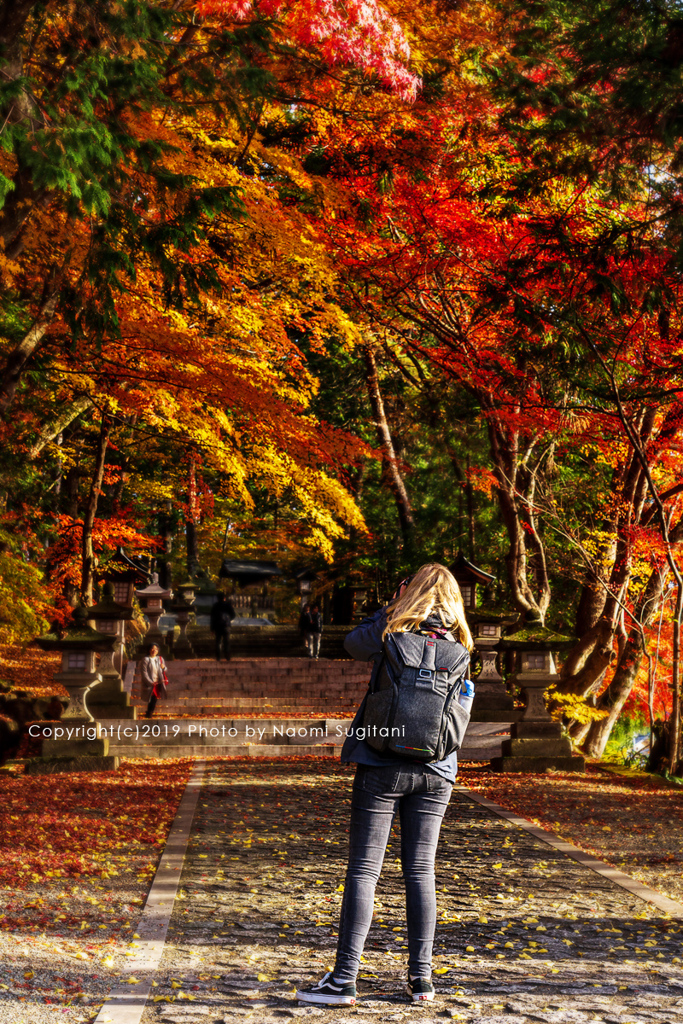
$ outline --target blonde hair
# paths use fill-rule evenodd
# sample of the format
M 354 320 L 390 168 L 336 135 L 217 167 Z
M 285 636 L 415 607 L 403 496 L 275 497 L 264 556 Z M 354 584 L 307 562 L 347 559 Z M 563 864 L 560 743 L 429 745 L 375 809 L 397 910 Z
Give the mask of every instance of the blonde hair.
M 466 619 L 461 592 L 456 580 L 447 568 L 437 563 L 428 563 L 419 569 L 401 595 L 389 605 L 387 615 L 387 625 L 383 634 L 383 638 L 390 632 L 406 632 L 419 627 L 423 621 L 433 613 L 437 614 L 445 627 L 456 632 L 459 640 L 471 652 L 473 648 L 473 640 Z

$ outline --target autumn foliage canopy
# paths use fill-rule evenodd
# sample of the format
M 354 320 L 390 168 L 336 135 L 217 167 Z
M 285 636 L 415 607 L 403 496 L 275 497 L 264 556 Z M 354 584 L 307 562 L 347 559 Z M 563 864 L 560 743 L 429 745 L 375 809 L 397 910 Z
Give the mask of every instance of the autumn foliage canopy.
M 563 668 L 560 690 L 601 712 L 572 726 L 576 741 L 599 753 L 621 710 L 677 715 L 682 579 L 681 380 L 683 325 L 681 200 L 680 27 L 675 5 L 535 0 L 531 4 L 302 0 L 40 4 L 0 2 L 2 141 L 0 160 L 2 411 L 2 536 L 8 568 L 0 628 L 27 638 L 70 591 L 91 595 L 97 562 L 119 544 L 180 560 L 182 544 L 214 561 L 219 550 L 315 561 L 335 578 L 361 571 L 382 590 L 407 563 L 452 558 L 461 548 L 499 578 L 498 602 L 577 638 Z

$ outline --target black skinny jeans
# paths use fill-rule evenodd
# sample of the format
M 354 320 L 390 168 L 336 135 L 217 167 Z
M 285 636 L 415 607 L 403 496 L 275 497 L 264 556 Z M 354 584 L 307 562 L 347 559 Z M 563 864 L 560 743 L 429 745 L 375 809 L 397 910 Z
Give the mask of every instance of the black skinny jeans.
M 379 877 L 394 816 L 398 810 L 401 826 L 401 861 L 406 891 L 409 973 L 415 977 L 429 978 L 436 921 L 436 903 L 434 862 L 441 824 L 452 792 L 452 783 L 419 765 L 407 761 L 405 765 L 374 767 L 358 765 L 352 795 L 349 856 L 341 914 L 334 977 L 337 981 L 354 982 L 360 965 L 360 958 L 372 919 L 375 887 Z

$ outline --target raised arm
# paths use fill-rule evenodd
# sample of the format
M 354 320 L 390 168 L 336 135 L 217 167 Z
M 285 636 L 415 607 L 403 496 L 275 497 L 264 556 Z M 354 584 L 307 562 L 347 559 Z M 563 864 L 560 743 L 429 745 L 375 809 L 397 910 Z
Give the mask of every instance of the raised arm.
M 383 645 L 382 634 L 386 626 L 386 609 L 382 608 L 369 617 L 365 619 L 353 630 L 347 636 L 344 641 L 344 648 L 355 660 L 370 661 L 381 655 L 383 651 Z

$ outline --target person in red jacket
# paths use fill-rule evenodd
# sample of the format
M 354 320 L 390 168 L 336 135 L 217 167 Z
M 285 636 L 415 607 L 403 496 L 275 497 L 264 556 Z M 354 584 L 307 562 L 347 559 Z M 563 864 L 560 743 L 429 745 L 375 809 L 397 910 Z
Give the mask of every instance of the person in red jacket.
M 168 681 L 165 663 L 156 644 L 150 644 L 148 654 L 141 662 L 141 673 L 142 681 L 147 687 L 151 687 L 151 693 L 146 711 L 145 717 L 152 717 L 158 698 L 166 696 L 166 689 Z

